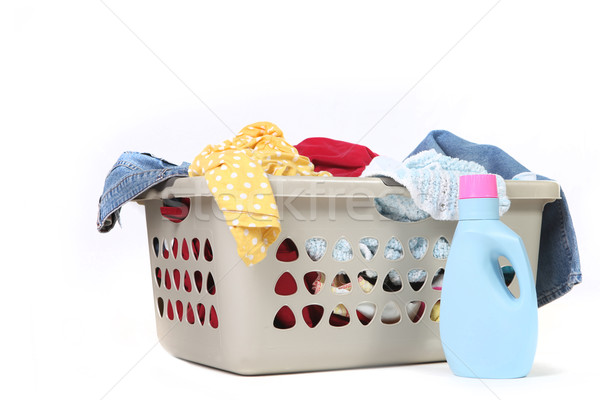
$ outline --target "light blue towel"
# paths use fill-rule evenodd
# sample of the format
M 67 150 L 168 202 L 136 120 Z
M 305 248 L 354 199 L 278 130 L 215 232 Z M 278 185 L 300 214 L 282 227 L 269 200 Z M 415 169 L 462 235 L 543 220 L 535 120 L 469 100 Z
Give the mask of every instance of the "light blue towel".
M 365 169 L 361 177 L 389 177 L 407 188 L 412 199 L 400 196 L 388 196 L 376 200 L 375 204 L 379 211 L 388 218 L 400 221 L 418 221 L 429 216 L 438 220 L 458 220 L 458 197 L 459 179 L 460 175 L 477 174 L 487 174 L 485 168 L 474 162 L 461 160 L 438 153 L 434 150 L 426 150 L 406 159 L 402 162 L 383 156 L 376 157 Z M 496 175 L 497 179 L 500 215 L 504 214 L 510 206 L 510 202 L 506 194 L 506 186 L 502 177 Z

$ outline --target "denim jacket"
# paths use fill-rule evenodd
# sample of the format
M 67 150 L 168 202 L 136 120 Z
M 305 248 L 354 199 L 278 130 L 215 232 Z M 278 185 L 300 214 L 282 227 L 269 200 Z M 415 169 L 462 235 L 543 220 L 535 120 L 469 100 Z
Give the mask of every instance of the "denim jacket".
M 581 283 L 582 279 L 577 241 L 566 198 L 561 188 L 560 194 L 561 198 L 545 206 L 542 217 L 542 223 L 536 287 L 539 307 L 560 297 L 570 291 L 575 284 Z M 433 149 L 440 153 L 463 160 L 472 161 L 481 165 L 490 173 L 497 174 L 508 180 L 519 174 L 530 171 L 498 147 L 489 145 L 481 145 L 466 141 L 449 132 L 441 130 L 437 130 L 430 133 L 409 156 L 429 149 Z M 548 180 L 548 178 L 538 175 L 537 180 Z
M 120 208 L 127 202 L 133 199 L 146 190 L 172 177 L 188 176 L 188 169 L 189 163 L 183 163 L 179 166 L 153 156 L 147 153 L 125 152 L 119 158 L 106 177 L 103 193 L 99 201 L 99 209 L 97 221 L 97 229 L 101 232 L 109 232 L 119 220 Z

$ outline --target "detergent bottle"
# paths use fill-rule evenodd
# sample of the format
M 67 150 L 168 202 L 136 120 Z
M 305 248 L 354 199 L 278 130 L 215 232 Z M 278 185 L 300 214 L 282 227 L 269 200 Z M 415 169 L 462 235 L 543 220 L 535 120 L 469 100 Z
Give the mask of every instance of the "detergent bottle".
M 532 366 L 537 343 L 537 302 L 535 284 L 527 253 L 520 237 L 500 221 L 496 175 L 466 175 L 459 178 L 459 219 L 446 265 L 440 308 L 440 332 L 443 349 L 449 366 L 455 375 L 478 378 L 515 378 L 527 376 Z M 498 261 L 499 256 L 505 256 L 511 263 L 517 276 L 520 292 L 519 298 L 515 298 L 506 286 Z

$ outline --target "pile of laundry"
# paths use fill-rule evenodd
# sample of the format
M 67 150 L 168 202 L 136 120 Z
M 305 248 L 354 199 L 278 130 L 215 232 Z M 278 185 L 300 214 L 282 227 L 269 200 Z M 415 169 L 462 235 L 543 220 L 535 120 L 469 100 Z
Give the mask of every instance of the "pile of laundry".
M 121 207 L 151 187 L 172 177 L 203 176 L 236 242 L 238 255 L 249 266 L 259 263 L 266 255 L 267 250 L 277 239 L 281 231 L 280 218 L 275 199 L 269 180 L 270 175 L 285 176 L 388 177 L 405 186 L 411 196 L 391 195 L 375 199 L 377 212 L 395 221 L 416 222 L 429 217 L 440 220 L 458 220 L 458 184 L 460 175 L 496 173 L 499 198 L 499 214 L 504 214 L 510 207 L 504 179 L 518 179 L 524 176 L 535 179 L 548 179 L 531 173 L 526 168 L 496 146 L 473 144 L 446 131 L 432 131 L 408 157 L 401 161 L 394 157 L 379 155 L 363 145 L 322 137 L 310 137 L 295 145 L 288 143 L 279 127 L 269 122 L 258 122 L 245 127 L 234 137 L 219 144 L 208 144 L 190 163 L 174 164 L 146 153 L 124 152 L 108 174 L 99 204 L 97 228 L 100 232 L 109 232 L 119 220 Z M 561 189 L 561 199 L 547 206 L 543 215 L 537 285 L 539 305 L 543 305 L 566 293 L 581 280 L 577 244 L 565 197 Z M 181 219 L 189 204 L 165 204 L 163 215 L 176 222 Z M 324 250 L 321 243 L 306 243 L 309 256 L 319 257 L 319 252 Z M 334 249 L 334 258 L 342 261 L 349 255 L 347 248 Z M 361 244 L 360 250 L 365 258 L 374 253 L 367 242 Z M 385 251 L 391 253 L 403 250 L 399 249 L 385 247 Z

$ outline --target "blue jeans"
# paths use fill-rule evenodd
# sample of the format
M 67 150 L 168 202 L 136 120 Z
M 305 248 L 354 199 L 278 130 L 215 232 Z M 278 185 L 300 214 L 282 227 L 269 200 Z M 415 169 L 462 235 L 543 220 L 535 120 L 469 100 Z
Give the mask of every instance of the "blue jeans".
M 179 166 L 153 156 L 147 153 L 125 152 L 119 158 L 106 177 L 103 193 L 99 201 L 99 211 L 97 221 L 97 229 L 101 232 L 107 232 L 111 230 L 119 219 L 121 207 L 127 202 L 133 199 L 146 190 L 170 178 L 188 176 L 188 169 L 189 163 L 183 163 Z
M 539 307 L 560 297 L 570 291 L 575 284 L 581 283 L 582 279 L 577 241 L 566 198 L 561 188 L 560 194 L 561 198 L 546 205 L 543 212 L 536 288 Z M 501 175 L 505 179 L 510 179 L 520 173 L 530 171 L 498 147 L 490 145 L 481 145 L 466 141 L 447 131 L 437 130 L 430 133 L 409 156 L 428 149 L 433 149 L 440 153 L 464 160 L 476 162 L 484 167 L 490 173 Z M 548 180 L 548 178 L 538 175 L 537 180 Z

